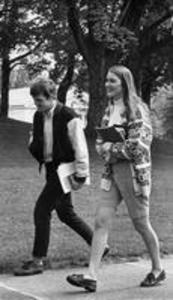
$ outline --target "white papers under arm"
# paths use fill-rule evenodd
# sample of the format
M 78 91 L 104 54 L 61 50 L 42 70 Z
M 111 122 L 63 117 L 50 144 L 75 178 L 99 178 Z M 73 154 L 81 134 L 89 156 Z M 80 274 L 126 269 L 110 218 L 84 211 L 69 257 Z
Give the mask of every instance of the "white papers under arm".
M 69 162 L 71 163 L 61 163 L 58 168 L 57 171 L 58 176 L 62 187 L 63 191 L 65 194 L 71 192 L 72 188 L 70 183 L 69 176 L 75 173 L 75 163 L 73 162 Z

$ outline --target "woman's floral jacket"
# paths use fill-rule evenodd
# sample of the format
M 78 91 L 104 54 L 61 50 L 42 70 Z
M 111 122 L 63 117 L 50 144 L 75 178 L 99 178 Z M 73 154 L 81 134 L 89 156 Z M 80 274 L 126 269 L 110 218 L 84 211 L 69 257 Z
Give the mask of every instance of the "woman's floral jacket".
M 124 141 L 119 143 L 113 143 L 109 151 L 110 156 L 109 160 L 105 165 L 103 176 L 105 179 L 107 176 L 107 180 L 111 180 L 111 166 L 118 161 L 126 159 L 130 162 L 131 171 L 132 175 L 134 190 L 136 195 L 145 197 L 149 198 L 151 190 L 151 151 L 150 151 L 152 139 L 152 128 L 149 114 L 141 107 L 137 113 L 135 120 L 130 122 L 126 125 L 126 134 L 124 133 Z M 105 121 L 109 119 L 109 113 L 107 109 L 102 121 L 102 126 L 107 126 L 108 122 Z M 100 138 L 96 140 L 96 148 L 99 154 L 99 149 L 103 143 Z

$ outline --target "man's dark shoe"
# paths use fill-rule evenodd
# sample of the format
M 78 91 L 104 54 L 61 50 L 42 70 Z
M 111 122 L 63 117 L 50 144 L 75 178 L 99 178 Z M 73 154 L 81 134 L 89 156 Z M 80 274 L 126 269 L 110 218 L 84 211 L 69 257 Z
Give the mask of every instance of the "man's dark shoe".
M 18 268 L 17 267 L 14 271 L 14 275 L 17 276 L 25 276 L 34 275 L 38 274 L 43 273 L 44 269 L 44 266 L 42 260 L 40 263 L 40 261 L 38 262 L 34 260 L 30 260 L 32 261 L 28 261 L 24 262 L 22 266 Z
M 152 272 L 147 275 L 145 279 L 141 282 L 140 286 L 143 287 L 151 287 L 155 286 L 161 282 L 162 281 L 166 279 L 166 274 L 164 270 L 163 269 L 157 277 L 152 273 Z
M 66 281 L 67 279 L 67 282 L 74 286 L 81 287 L 85 289 L 86 291 L 91 292 L 96 292 L 97 285 L 97 281 L 92 279 L 85 278 L 83 274 L 74 274 L 67 276 Z

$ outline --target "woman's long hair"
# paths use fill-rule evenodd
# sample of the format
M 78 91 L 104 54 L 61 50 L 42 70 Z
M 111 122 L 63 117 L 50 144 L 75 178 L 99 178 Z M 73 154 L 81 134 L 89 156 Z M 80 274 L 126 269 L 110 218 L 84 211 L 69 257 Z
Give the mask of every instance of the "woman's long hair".
M 119 77 L 121 81 L 122 85 L 123 96 L 123 100 L 126 107 L 127 113 L 127 119 L 128 121 L 132 121 L 136 119 L 139 111 L 144 115 L 147 114 L 148 116 L 149 111 L 147 106 L 137 94 L 132 73 L 131 72 L 127 67 L 120 65 L 114 65 L 107 71 L 113 73 Z

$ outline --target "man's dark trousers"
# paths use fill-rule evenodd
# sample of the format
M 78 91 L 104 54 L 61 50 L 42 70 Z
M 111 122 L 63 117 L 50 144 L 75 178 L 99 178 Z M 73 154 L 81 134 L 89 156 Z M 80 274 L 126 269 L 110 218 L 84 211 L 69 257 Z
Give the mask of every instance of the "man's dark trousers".
M 52 163 L 46 163 L 46 184 L 36 203 L 34 213 L 35 233 L 35 237 L 33 251 L 33 256 L 39 258 L 46 257 L 49 245 L 50 229 L 51 211 L 56 210 L 58 216 L 61 221 L 66 224 L 77 233 L 90 245 L 91 245 L 93 233 L 89 226 L 74 212 L 71 197 L 71 193 L 64 194 L 59 181 L 56 171 Z

